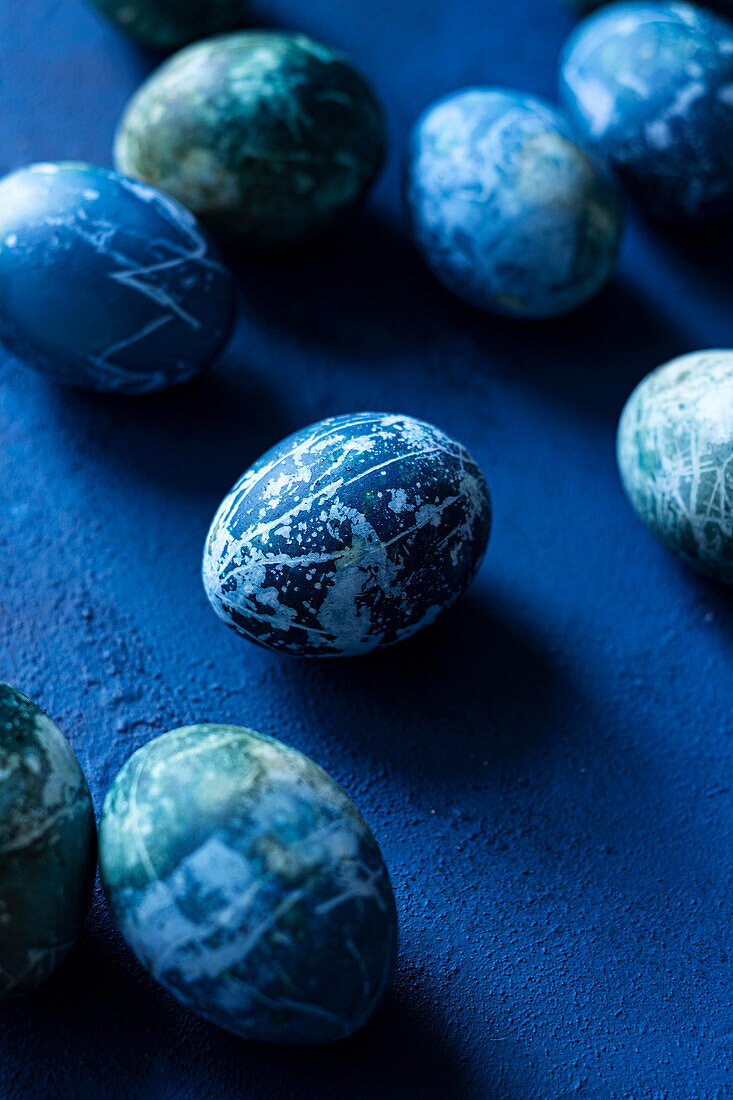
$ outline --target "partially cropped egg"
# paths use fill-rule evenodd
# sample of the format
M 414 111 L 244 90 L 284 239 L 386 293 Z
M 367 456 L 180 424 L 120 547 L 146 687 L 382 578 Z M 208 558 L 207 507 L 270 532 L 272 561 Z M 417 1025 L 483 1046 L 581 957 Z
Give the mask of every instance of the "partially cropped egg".
M 121 28 L 145 46 L 161 50 L 172 50 L 200 38 L 232 29 L 240 23 L 246 12 L 247 0 L 90 0 L 94 5 Z
M 137 750 L 121 770 L 106 797 L 100 828 L 100 866 L 105 891 L 124 938 L 153 976 L 182 1002 L 215 1023 L 245 1037 L 283 1044 L 325 1043 L 348 1036 L 368 1021 L 386 995 L 393 965 L 397 932 L 395 905 L 389 877 L 375 839 L 353 802 L 322 769 L 300 752 L 250 730 L 234 726 L 198 725 L 171 731 Z
M 406 175 L 406 197 L 413 237 L 431 271 L 447 288 L 471 304 L 490 311 L 519 318 L 548 318 L 572 310 L 594 295 L 613 272 L 622 228 L 622 212 L 616 187 L 602 168 L 575 141 L 568 121 L 548 103 L 523 93 L 487 88 L 474 88 L 447 96 L 429 108 L 418 121 L 410 138 Z
M 436 427 L 407 416 L 379 413 L 359 413 L 327 419 L 304 429 L 272 448 L 244 474 L 220 505 L 206 540 L 203 563 L 204 585 L 213 608 L 223 621 L 253 642 L 299 656 L 336 656 L 361 654 L 398 642 L 433 622 L 472 582 L 487 547 L 491 522 L 490 494 L 480 469 L 465 448 Z
M 627 187 L 647 210 L 665 221 L 684 223 L 726 221 L 733 218 L 733 22 L 686 2 L 630 2 L 611 4 L 583 21 L 569 38 L 561 59 L 559 91 L 582 139 L 611 161 Z
M 0 1000 L 31 992 L 55 972 L 77 939 L 88 907 L 96 865 L 96 830 L 91 796 L 82 770 L 67 740 L 39 707 L 11 686 L 0 682 Z
M 641 381 L 628 400 L 620 419 L 617 442 L 618 465 L 625 491 L 637 515 L 666 547 L 695 569 L 724 583 L 733 584 L 733 350 L 709 350 L 683 355 L 657 368 Z
M 190 213 L 178 203 L 150 187 L 99 167 L 78 163 L 56 163 L 25 167 L 0 180 L 0 338 L 16 355 L 60 383 L 81 388 L 133 395 L 158 390 L 191 379 L 217 357 L 228 339 L 233 321 L 233 282 L 208 234 Z
M 160 67 L 133 97 L 120 123 L 115 142 L 115 160 L 120 171 L 154 185 L 178 198 L 225 238 L 251 249 L 265 250 L 294 245 L 339 223 L 368 190 L 380 170 L 385 150 L 385 126 L 381 108 L 371 88 L 343 55 L 302 35 L 271 31 L 252 31 L 217 37 L 189 46 Z

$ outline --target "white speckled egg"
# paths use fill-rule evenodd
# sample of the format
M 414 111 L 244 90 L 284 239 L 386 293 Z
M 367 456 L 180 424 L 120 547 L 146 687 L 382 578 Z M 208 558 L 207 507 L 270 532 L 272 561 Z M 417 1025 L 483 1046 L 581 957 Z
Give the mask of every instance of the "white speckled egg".
M 340 656 L 361 654 L 401 641 L 435 620 L 470 584 L 483 558 L 491 528 L 491 506 L 488 488 L 480 469 L 463 446 L 435 427 L 407 416 L 367 412 L 329 418 L 302 430 L 271 449 L 243 475 L 218 508 L 206 541 L 203 563 L 203 581 L 213 609 L 228 625 L 260 645 L 301 656 Z

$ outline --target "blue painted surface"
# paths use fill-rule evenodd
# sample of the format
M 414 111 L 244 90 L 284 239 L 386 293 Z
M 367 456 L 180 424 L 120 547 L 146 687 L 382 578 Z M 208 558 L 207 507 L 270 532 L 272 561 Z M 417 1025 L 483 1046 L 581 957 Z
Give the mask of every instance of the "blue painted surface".
M 334 1049 L 290 1052 L 246 1045 L 180 1010 L 135 964 L 98 901 L 81 942 L 49 985 L 0 1015 L 0 1072 L 6 1092 L 35 1099 L 95 1094 L 116 1098 L 427 1097 L 724 1099 L 731 1089 L 731 666 L 733 602 L 726 591 L 699 578 L 653 541 L 624 498 L 614 463 L 617 415 L 635 383 L 656 365 L 685 350 L 731 345 L 729 239 L 662 232 L 632 216 L 617 276 L 592 304 L 563 321 L 527 327 L 476 314 L 437 287 L 401 234 L 400 153 L 408 128 L 426 104 L 453 89 L 488 81 L 553 97 L 558 52 L 572 22 L 554 3 L 426 0 L 420 6 L 262 0 L 257 14 L 332 42 L 358 59 L 386 103 L 393 151 L 370 206 L 338 239 L 286 262 L 239 264 L 244 307 L 234 343 L 208 382 L 140 401 L 94 397 L 61 390 L 4 357 L 0 371 L 0 647 L 3 676 L 41 703 L 68 736 L 91 781 L 96 807 L 129 751 L 163 730 L 195 721 L 233 721 L 281 738 L 318 760 L 357 802 L 372 827 L 393 878 L 402 931 L 395 992 L 371 1026 Z M 344 662 L 298 662 L 245 644 L 211 614 L 199 578 L 200 555 L 209 521 L 223 494 L 250 462 L 285 434 L 327 415 L 383 406 L 435 422 L 468 447 L 491 484 L 495 520 L 489 552 L 472 592 L 434 630 L 379 656 Z M 149 61 L 77 0 L 29 0 L 0 5 L 1 166 L 68 157 L 109 163 L 112 127 Z
M 582 22 L 566 44 L 560 62 L 560 94 L 583 140 L 611 161 L 644 208 L 665 221 L 686 224 L 733 220 L 733 23 L 696 5 L 680 2 L 659 3 L 630 1 L 610 5 Z
M 611 174 L 577 144 L 570 122 L 548 102 L 520 92 L 493 88 L 470 88 L 441 99 L 420 117 L 409 138 L 406 175 L 406 198 L 413 238 L 438 280 L 470 304 L 516 318 L 545 319 L 567 313 L 591 298 L 604 284 L 614 268 L 623 224 L 622 202 Z

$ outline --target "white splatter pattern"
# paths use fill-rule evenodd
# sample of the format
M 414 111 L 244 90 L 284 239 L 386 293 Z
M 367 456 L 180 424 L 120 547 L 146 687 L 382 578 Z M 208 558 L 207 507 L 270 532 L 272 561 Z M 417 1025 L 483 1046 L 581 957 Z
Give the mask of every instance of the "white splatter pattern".
M 362 413 L 328 419 L 311 426 L 275 447 L 247 471 L 223 501 L 213 521 L 204 550 L 203 581 L 214 610 L 229 625 L 258 643 L 302 656 L 357 655 L 402 640 L 429 624 L 469 586 L 486 550 L 491 520 L 490 498 L 482 473 L 464 448 L 435 427 L 406 416 L 377 413 Z

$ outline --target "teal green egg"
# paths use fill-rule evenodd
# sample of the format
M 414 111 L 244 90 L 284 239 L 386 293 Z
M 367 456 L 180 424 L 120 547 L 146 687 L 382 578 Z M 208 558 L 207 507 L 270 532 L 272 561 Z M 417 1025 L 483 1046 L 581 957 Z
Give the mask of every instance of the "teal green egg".
M 627 402 L 620 419 L 617 442 L 618 465 L 624 488 L 635 512 L 662 544 L 699 572 L 725 583 L 733 584 L 733 350 L 708 350 L 680 356 L 651 372 L 636 388 Z
M 199 38 L 233 29 L 241 22 L 247 8 L 247 0 L 89 0 L 95 6 L 125 32 L 145 46 L 161 50 L 173 50 Z
M 62 733 L 37 705 L 13 688 L 0 681 L 0 1000 L 29 993 L 43 983 L 58 968 L 77 938 L 87 911 L 96 865 L 96 832 L 91 795 L 78 761 Z
M 309 758 L 282 743 L 242 727 L 205 724 L 178 729 L 158 737 L 135 752 L 116 777 L 105 800 L 100 827 L 100 867 L 105 892 L 124 939 L 147 970 L 175 997 L 208 1020 L 241 1036 L 281 1044 L 322 1044 L 351 1035 L 370 1019 L 387 993 L 393 966 L 397 933 L 395 905 L 390 879 L 377 843 L 358 809 L 337 783 Z
M 295 245 L 339 224 L 371 187 L 381 167 L 386 147 L 382 109 L 371 88 L 343 55 L 302 35 L 271 31 L 251 31 L 216 37 L 186 48 L 162 65 L 135 94 L 121 119 L 115 139 L 115 162 L 123 173 L 161 188 L 185 204 L 224 238 L 254 250 L 271 250 Z

